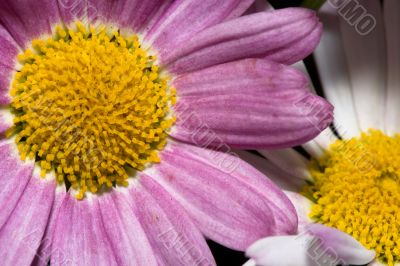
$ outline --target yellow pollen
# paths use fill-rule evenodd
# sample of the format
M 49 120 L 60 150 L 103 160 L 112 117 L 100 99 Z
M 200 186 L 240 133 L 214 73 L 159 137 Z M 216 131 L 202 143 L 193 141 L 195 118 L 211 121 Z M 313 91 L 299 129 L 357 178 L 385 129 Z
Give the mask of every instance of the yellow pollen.
M 311 165 L 311 173 L 314 178 L 314 183 L 306 186 L 303 192 L 315 202 L 309 216 L 316 221 L 334 227 L 351 235 L 368 249 L 375 249 L 378 259 L 391 266 L 400 261 L 400 146 L 400 134 L 393 137 L 387 136 L 380 131 L 371 130 L 367 133 L 363 133 L 360 138 L 355 138 L 344 141 L 340 140 L 332 144 L 329 151 L 320 159 L 313 161 Z
M 46 40 L 37 39 L 32 42 L 32 47 L 17 57 L 23 68 L 16 73 L 12 86 L 11 94 L 13 98 L 11 108 L 15 115 L 14 126 L 8 136 L 15 135 L 20 154 L 23 161 L 27 158 L 36 159 L 41 167 L 43 176 L 50 171 L 55 171 L 58 182 L 64 182 L 76 190 L 78 199 L 82 199 L 87 191 L 98 192 L 103 188 L 109 188 L 116 185 L 127 186 L 128 171 L 143 170 L 148 164 L 159 162 L 158 152 L 165 146 L 167 139 L 167 132 L 176 119 L 170 114 L 171 106 L 175 101 L 175 90 L 168 86 L 168 79 L 160 75 L 160 70 L 155 61 L 155 56 L 148 55 L 141 46 L 137 36 L 123 37 L 118 32 L 108 33 L 104 28 L 100 29 L 92 27 L 87 30 L 83 24 L 78 22 L 75 30 L 57 27 L 55 36 Z

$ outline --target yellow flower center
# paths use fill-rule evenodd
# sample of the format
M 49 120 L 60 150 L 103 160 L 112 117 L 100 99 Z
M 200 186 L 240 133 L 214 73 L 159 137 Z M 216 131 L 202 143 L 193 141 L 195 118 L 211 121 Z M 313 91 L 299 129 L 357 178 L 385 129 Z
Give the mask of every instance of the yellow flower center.
M 311 172 L 315 182 L 305 188 L 305 192 L 315 203 L 309 216 L 316 221 L 343 231 L 351 235 L 367 248 L 375 250 L 378 258 L 389 265 L 400 261 L 400 141 L 400 134 L 393 137 L 387 136 L 381 132 L 372 130 L 367 133 L 363 133 L 360 138 L 354 138 L 347 141 L 340 140 L 334 143 L 324 157 L 312 163 Z
M 23 160 L 28 157 L 39 162 L 43 177 L 47 172 L 54 171 L 58 182 L 64 182 L 78 191 L 76 198 L 83 198 L 86 191 L 97 192 L 117 184 L 125 186 L 130 172 L 144 169 L 148 164 L 159 162 L 158 152 L 166 143 L 168 130 L 174 122 L 174 117 L 170 114 L 171 105 L 175 103 L 175 91 L 168 86 L 168 79 L 162 76 L 153 56 L 149 56 L 141 46 L 137 36 L 123 37 L 118 32 L 108 33 L 104 27 L 100 29 L 91 27 L 88 31 L 82 23 L 76 23 L 72 30 L 57 26 L 55 36 L 45 40 L 37 39 L 32 42 L 32 47 L 19 55 L 18 59 L 22 66 L 15 76 L 11 91 L 12 99 L 11 108 L 15 116 L 14 126 L 7 136 L 15 136 L 19 151 Z

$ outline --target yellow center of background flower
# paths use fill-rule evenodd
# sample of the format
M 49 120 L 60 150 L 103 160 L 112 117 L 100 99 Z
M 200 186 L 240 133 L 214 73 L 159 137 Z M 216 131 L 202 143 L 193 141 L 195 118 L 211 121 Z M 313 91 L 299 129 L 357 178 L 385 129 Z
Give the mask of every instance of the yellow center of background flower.
M 320 159 L 313 162 L 311 168 L 311 173 L 314 178 L 315 182 L 305 188 L 304 193 L 312 199 L 315 203 L 309 216 L 316 221 L 334 227 L 351 235 L 367 248 L 375 250 L 378 258 L 390 265 L 400 261 L 400 144 L 400 136 L 389 137 L 379 131 L 371 131 L 367 133 L 363 133 L 361 137 L 344 141 L 340 140 L 333 144 L 328 152 Z
M 159 163 L 158 151 L 166 145 L 167 131 L 175 120 L 170 114 L 170 106 L 175 103 L 175 91 L 168 87 L 168 79 L 161 76 L 154 56 L 148 56 L 141 46 L 137 36 L 122 37 L 118 31 L 108 34 L 104 27 L 102 29 L 91 27 L 88 31 L 82 23 L 77 23 L 74 30 L 57 27 L 55 36 L 46 40 L 34 40 L 30 49 L 19 55 L 18 59 L 22 66 L 21 70 L 16 73 L 11 92 L 13 98 L 11 107 L 15 117 L 14 126 L 7 136 L 15 136 L 22 159 L 29 157 L 39 162 L 43 176 L 54 169 L 58 182 L 64 182 L 77 190 L 77 198 L 83 198 L 86 191 L 97 192 L 103 187 L 107 188 L 117 184 L 126 186 L 129 172 L 143 169 L 149 163 Z

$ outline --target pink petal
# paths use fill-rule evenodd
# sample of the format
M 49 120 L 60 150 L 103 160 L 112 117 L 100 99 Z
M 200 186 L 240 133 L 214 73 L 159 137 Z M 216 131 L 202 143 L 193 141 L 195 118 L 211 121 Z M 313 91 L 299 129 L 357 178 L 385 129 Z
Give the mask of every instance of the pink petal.
M 145 230 L 150 242 L 158 256 L 159 265 L 179 265 L 183 266 L 190 265 L 215 265 L 215 262 L 203 236 L 183 209 L 163 188 L 146 175 L 141 174 L 139 178 L 140 182 L 140 186 L 134 186 L 130 191 L 131 198 L 134 205 L 135 212 Z
M 0 228 L 2 228 L 9 218 L 11 214 L 17 205 L 19 200 L 32 176 L 33 170 L 33 162 L 25 163 L 20 160 L 18 151 L 12 141 L 6 140 L 8 141 L 1 140 L 0 143 L 0 210 L 1 208 L 0 217 Z
M 224 0 L 226 1 L 210 0 L 199 1 L 193 0 L 183 0 L 174 2 L 166 12 L 162 15 L 157 23 L 150 29 L 145 38 L 151 43 L 153 43 L 156 49 L 163 54 L 174 49 L 180 49 L 178 45 L 192 38 L 199 32 L 209 27 L 219 23 L 225 20 L 239 16 L 251 5 L 254 0 Z
M 183 205 L 199 226 L 201 231 L 208 237 L 228 247 L 239 250 L 243 250 L 258 238 L 271 235 L 292 233 L 297 230 L 296 214 L 293 206 L 283 193 L 265 176 L 238 158 L 223 152 L 218 152 L 180 143 L 173 143 L 161 153 L 161 163 L 155 166 L 156 170 L 148 174 L 165 188 Z
M 43 236 L 43 238 L 37 252 L 34 260 L 32 264 L 34 266 L 47 266 L 50 260 L 51 255 L 51 251 L 52 239 L 53 239 L 56 222 L 62 203 L 66 195 L 66 188 L 63 184 L 56 188 L 54 201 L 52 205 L 50 214 L 47 226 Z
M 2 265 L 29 265 L 33 260 L 40 244 L 47 224 L 51 208 L 54 198 L 54 193 L 56 184 L 54 179 L 50 181 L 42 179 L 35 175 L 30 180 L 22 194 L 18 200 L 14 209 L 10 216 L 0 230 L 0 247 L 1 245 L 0 255 L 2 259 Z M 18 179 L 18 177 L 11 177 L 14 179 Z
M 116 259 L 117 265 L 147 265 L 145 266 L 157 265 L 156 257 L 149 242 L 148 237 L 135 214 L 130 203 L 128 194 L 117 191 L 113 191 L 100 196 L 97 199 L 99 204 L 105 232 L 110 243 Z
M 304 78 L 296 71 L 284 66 L 261 59 L 248 59 L 217 66 L 179 78 L 175 83 L 177 87 L 179 100 L 176 108 L 177 122 L 170 133 L 175 138 L 201 146 L 218 146 L 224 144 L 240 148 L 286 148 L 301 144 L 313 138 L 329 125 L 332 120 L 333 107 L 323 99 L 303 89 L 306 83 Z
M 100 210 L 100 206 L 96 200 L 86 198 L 80 201 L 76 199 L 68 192 L 62 204 L 57 220 L 53 237 L 51 257 L 50 265 L 97 265 L 101 266 L 116 265 L 116 259 L 110 243 L 107 237 L 104 227 Z
M 265 57 L 286 64 L 291 64 L 302 59 L 311 53 L 318 43 L 322 30 L 321 25 L 313 11 L 299 8 L 290 8 L 274 11 L 266 12 L 262 12 L 246 16 L 222 23 L 207 29 L 185 42 L 179 43 L 175 49 L 166 50 L 162 50 L 160 55 L 162 64 L 168 65 L 168 71 L 175 73 L 184 73 L 227 62 L 252 57 Z
M 56 23 L 60 22 L 59 10 L 56 1 L 42 0 L 37 0 L 33 1 L 29 0 L 2 0 L 0 3 L 0 21 L 15 40 L 20 46 L 25 48 L 32 39 L 38 37 L 43 34 L 47 34 L 51 33 L 51 26 Z

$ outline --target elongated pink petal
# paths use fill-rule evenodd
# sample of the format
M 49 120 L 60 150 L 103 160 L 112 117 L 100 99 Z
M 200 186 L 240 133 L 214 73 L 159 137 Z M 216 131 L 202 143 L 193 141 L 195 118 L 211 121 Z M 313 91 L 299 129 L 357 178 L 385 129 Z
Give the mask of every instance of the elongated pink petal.
M 296 214 L 293 206 L 283 193 L 266 177 L 252 167 L 236 157 L 222 152 L 213 151 L 181 143 L 173 143 L 161 153 L 161 163 L 156 166 L 155 172 L 149 172 L 150 176 L 168 190 L 186 209 L 198 225 L 200 229 L 207 237 L 233 249 L 243 250 L 258 238 L 271 235 L 293 233 L 297 231 L 297 223 Z
M 146 39 L 148 42 L 153 43 L 156 49 L 163 54 L 174 49 L 180 49 L 179 45 L 193 37 L 202 30 L 219 23 L 225 20 L 239 16 L 251 5 L 254 0 L 224 0 L 226 1 L 210 0 L 199 1 L 193 0 L 180 0 L 173 3 L 167 11 L 162 15 L 158 21 L 147 34 Z
M 175 83 L 179 99 L 176 108 L 177 122 L 170 133 L 175 138 L 201 146 L 216 146 L 225 144 L 240 148 L 286 148 L 301 144 L 313 138 L 329 125 L 332 120 L 332 114 L 333 108 L 328 102 L 304 89 L 306 85 L 305 79 L 296 71 L 282 65 L 261 59 L 248 59 L 217 66 L 178 78 Z
M 322 31 L 321 26 L 314 12 L 306 9 L 293 8 L 264 12 L 245 16 L 237 19 L 225 22 L 209 28 L 198 34 L 186 42 L 182 43 L 176 48 L 172 50 L 162 50 L 160 55 L 162 64 L 168 65 L 168 70 L 174 73 L 184 73 L 223 63 L 245 58 L 254 57 L 262 58 L 263 57 L 270 58 L 280 63 L 291 64 L 302 59 L 312 52 L 318 43 Z
M 0 143 L 0 210 L 1 208 L 0 217 L 0 229 L 6 223 L 24 191 L 33 173 L 33 162 L 25 163 L 20 160 L 18 153 L 12 141 L 6 140 L 8 141 L 1 140 Z
M 8 31 L 14 39 L 21 47 L 25 48 L 30 40 L 41 35 L 51 33 L 51 26 L 55 23 L 61 22 L 58 6 L 56 1 L 42 0 L 37 0 L 33 1 L 29 0 L 2 0 L 0 3 L 0 22 Z
M 62 204 L 56 223 L 53 239 L 50 265 L 98 265 L 100 266 L 117 265 L 111 245 L 106 235 L 100 211 L 100 207 L 97 201 L 86 198 L 80 201 L 75 198 L 68 192 Z
M 375 252 L 366 249 L 352 237 L 338 230 L 318 224 L 310 224 L 307 230 L 304 234 L 293 236 L 282 236 L 265 238 L 256 242 L 247 249 L 246 255 L 250 257 L 255 261 L 256 265 L 265 266 L 290 266 L 294 265 L 303 266 L 334 265 L 364 265 L 372 261 L 375 256 Z
M 54 193 L 56 184 L 54 179 L 49 181 L 49 180 L 40 179 L 39 175 L 34 175 L 30 180 L 22 194 L 18 200 L 14 209 L 7 221 L 0 229 L 0 247 L 0 255 L 2 259 L 2 265 L 30 265 L 34 258 L 41 241 L 48 221 L 51 208 L 54 198 Z
M 52 241 L 54 234 L 55 227 L 58 215 L 63 201 L 66 195 L 66 189 L 64 185 L 61 185 L 55 189 L 55 197 L 52 205 L 50 214 L 47 226 L 45 231 L 40 245 L 37 252 L 34 260 L 31 266 L 47 266 L 50 260 L 51 254 L 51 249 Z
M 139 176 L 140 186 L 135 186 L 129 191 L 134 206 L 135 212 L 146 232 L 152 246 L 157 255 L 160 265 L 179 265 L 183 266 L 188 265 L 215 265 L 215 262 L 203 236 L 183 209 L 163 188 L 146 175 L 142 174 Z
M 156 257 L 149 242 L 148 237 L 142 227 L 134 213 L 130 203 L 128 193 L 122 193 L 116 190 L 98 197 L 99 204 L 105 232 L 111 244 L 111 246 L 116 258 L 117 265 L 149 265 L 147 266 L 157 265 Z M 146 209 L 151 206 L 142 205 Z
M 179 97 L 193 96 L 204 97 L 211 95 L 215 96 L 220 95 L 239 94 L 243 93 L 262 96 L 269 91 L 275 91 L 273 92 L 295 89 L 301 89 L 308 90 L 308 81 L 304 74 L 293 68 L 267 60 L 257 59 L 247 59 L 245 60 L 237 61 L 216 66 L 197 71 L 180 76 L 173 81 L 173 85 L 176 89 Z

